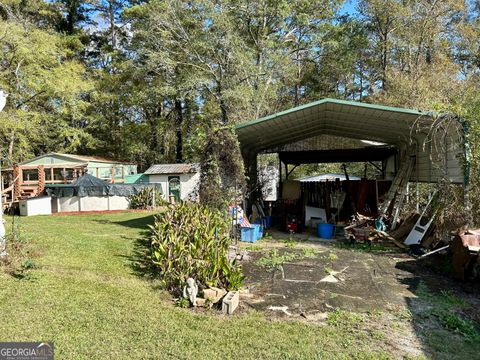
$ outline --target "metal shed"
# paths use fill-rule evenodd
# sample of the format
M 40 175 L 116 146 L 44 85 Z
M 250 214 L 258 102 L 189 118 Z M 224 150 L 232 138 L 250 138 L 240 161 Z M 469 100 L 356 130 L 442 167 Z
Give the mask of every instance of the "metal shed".
M 455 116 L 395 107 L 326 98 L 321 100 L 280 112 L 238 125 L 236 129 L 247 172 L 249 176 L 251 185 L 256 182 L 257 157 L 258 153 L 279 153 L 280 159 L 285 164 L 297 164 L 317 162 L 378 161 L 382 159 L 393 169 L 392 176 L 394 176 L 401 163 L 410 158 L 415 157 L 415 166 L 409 180 L 421 182 L 436 182 L 445 178 L 456 184 L 466 184 L 468 180 L 468 160 L 465 134 L 466 128 L 461 119 Z M 324 135 L 352 139 L 356 140 L 356 145 L 352 148 L 348 145 L 334 147 L 320 150 L 308 145 L 311 139 Z M 305 143 L 299 152 L 295 146 L 288 145 Z M 382 146 L 360 146 L 360 142 Z

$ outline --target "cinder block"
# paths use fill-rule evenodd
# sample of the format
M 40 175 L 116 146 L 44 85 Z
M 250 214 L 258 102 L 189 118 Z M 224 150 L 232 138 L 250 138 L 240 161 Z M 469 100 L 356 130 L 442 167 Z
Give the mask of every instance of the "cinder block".
M 208 288 L 210 289 L 205 289 L 203 290 L 204 296 L 204 298 L 209 300 L 213 302 L 215 302 L 216 296 L 217 298 L 217 294 L 216 290 L 212 289 Z
M 224 297 L 222 305 L 222 312 L 226 314 L 231 314 L 235 311 L 239 304 L 239 293 L 238 291 L 234 291 L 232 292 L 228 292 L 226 296 Z
M 210 289 L 215 291 L 216 293 L 216 299 L 220 300 L 227 292 L 225 289 L 223 289 L 215 287 L 211 287 Z
M 197 307 L 205 307 L 206 301 L 206 300 L 202 298 L 198 298 L 196 299 L 197 305 Z
M 216 303 L 220 301 L 224 296 L 227 292 L 226 290 L 220 288 L 212 287 L 207 289 L 203 290 L 204 296 L 202 296 L 206 299 L 207 299 L 213 303 Z

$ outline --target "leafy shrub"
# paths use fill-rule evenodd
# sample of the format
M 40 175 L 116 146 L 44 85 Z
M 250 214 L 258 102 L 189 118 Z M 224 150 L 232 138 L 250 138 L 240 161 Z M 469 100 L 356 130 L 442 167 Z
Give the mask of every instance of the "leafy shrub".
M 171 291 L 180 290 L 188 277 L 194 277 L 201 286 L 217 286 L 229 289 L 239 289 L 244 279 L 240 267 L 234 262 L 228 261 L 228 248 L 230 244 L 229 231 L 229 224 L 224 213 L 193 203 L 182 203 L 176 206 L 169 206 L 163 213 L 156 216 L 154 225 L 150 226 L 151 258 L 155 267 L 165 287 Z
M 154 207 L 158 207 L 166 204 L 166 202 L 163 198 L 160 190 L 152 187 L 153 188 L 145 188 L 141 190 L 136 194 L 128 197 L 129 205 L 130 209 L 146 209 Z
M 18 223 L 13 222 L 11 230 L 4 236 L 6 243 L 6 249 L 8 256 L 0 258 L 0 271 L 13 275 L 22 276 L 29 270 L 35 267 L 33 260 L 29 257 L 32 255 L 29 243 L 26 240 L 23 235 L 23 231 Z M 15 217 L 11 218 L 14 222 Z

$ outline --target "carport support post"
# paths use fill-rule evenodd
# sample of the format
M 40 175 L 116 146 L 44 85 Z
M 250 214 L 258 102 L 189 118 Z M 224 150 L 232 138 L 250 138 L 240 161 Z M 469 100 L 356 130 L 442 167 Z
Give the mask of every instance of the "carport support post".
M 246 171 L 248 179 L 247 194 L 247 208 L 243 210 L 248 214 L 250 213 L 249 208 L 250 210 L 252 204 L 258 199 L 258 193 L 260 190 L 257 183 L 258 179 L 258 173 L 257 166 L 258 168 L 257 157 L 257 153 L 252 154 L 244 155 L 244 159 Z
M 279 199 L 281 198 L 282 190 L 283 190 L 282 183 L 283 183 L 282 176 L 282 162 L 279 156 L 279 183 L 277 197 Z

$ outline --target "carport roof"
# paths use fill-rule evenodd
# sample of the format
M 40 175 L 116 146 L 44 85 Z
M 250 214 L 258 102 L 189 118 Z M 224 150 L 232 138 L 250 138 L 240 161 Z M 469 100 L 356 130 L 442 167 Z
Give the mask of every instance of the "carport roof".
M 412 125 L 421 118 L 431 120 L 434 113 L 402 108 L 326 98 L 321 100 L 293 108 L 251 121 L 236 126 L 236 132 L 243 151 L 249 153 L 256 153 L 279 146 L 323 134 L 366 140 L 376 141 L 396 145 L 407 142 L 412 133 Z

